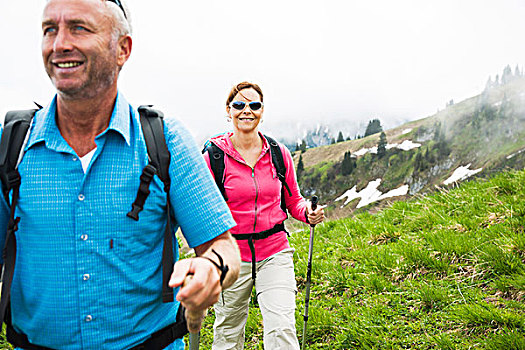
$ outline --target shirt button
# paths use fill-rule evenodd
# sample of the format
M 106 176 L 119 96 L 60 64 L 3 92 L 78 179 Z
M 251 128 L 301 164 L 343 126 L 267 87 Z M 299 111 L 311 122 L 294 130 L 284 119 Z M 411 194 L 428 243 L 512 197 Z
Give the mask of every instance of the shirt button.
M 76 157 L 72 157 L 73 162 L 74 161 L 77 161 L 79 159 Z
M 93 318 L 92 317 L 91 315 L 87 315 L 86 317 L 85 315 L 85 322 L 91 322 Z
M 85 199 L 85 196 L 82 194 L 79 194 L 78 198 L 81 202 L 82 201 Z
M 86 281 L 90 279 L 90 275 L 88 274 L 84 274 L 83 276 L 83 280 Z
M 88 239 L 88 235 L 86 234 L 82 234 L 80 238 L 85 241 Z

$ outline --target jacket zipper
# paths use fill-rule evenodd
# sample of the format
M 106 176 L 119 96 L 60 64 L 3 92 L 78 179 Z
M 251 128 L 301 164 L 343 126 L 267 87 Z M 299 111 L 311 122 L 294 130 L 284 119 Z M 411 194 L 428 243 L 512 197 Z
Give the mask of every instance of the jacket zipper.
M 256 232 L 257 216 L 257 208 L 258 192 L 258 188 L 257 183 L 255 179 L 254 168 L 252 168 L 252 178 L 254 182 L 256 192 L 255 201 L 255 217 L 253 230 L 254 234 Z

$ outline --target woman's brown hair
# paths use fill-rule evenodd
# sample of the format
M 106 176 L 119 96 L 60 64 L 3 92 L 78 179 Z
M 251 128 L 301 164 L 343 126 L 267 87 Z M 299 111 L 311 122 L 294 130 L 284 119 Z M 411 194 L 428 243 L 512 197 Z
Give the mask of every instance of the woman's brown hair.
M 232 87 L 231 91 L 230 92 L 226 101 L 226 106 L 228 107 L 237 94 L 242 90 L 252 88 L 259 94 L 262 103 L 263 101 L 263 94 L 261 89 L 257 84 L 248 82 L 241 82 Z

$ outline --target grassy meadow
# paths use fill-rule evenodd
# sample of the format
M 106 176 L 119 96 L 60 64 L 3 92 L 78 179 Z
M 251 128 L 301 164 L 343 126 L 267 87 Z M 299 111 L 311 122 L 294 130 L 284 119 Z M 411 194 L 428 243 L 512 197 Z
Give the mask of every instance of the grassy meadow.
M 306 349 L 525 349 L 525 171 L 512 171 L 499 174 L 490 179 L 467 182 L 456 188 L 441 189 L 431 196 L 415 198 L 407 202 L 396 202 L 390 207 L 372 215 L 366 213 L 350 218 L 327 222 L 315 228 L 311 296 Z M 304 299 L 308 251 L 309 229 L 306 225 L 304 230 L 291 235 L 291 243 L 296 249 L 295 264 L 298 287 L 296 320 L 299 340 L 302 336 Z M 252 307 L 246 328 L 246 349 L 263 349 L 261 315 L 256 307 Z M 201 349 L 211 349 L 213 314 L 211 309 L 201 335 Z M 9 348 L 0 342 L 0 348 Z
M 442 189 L 431 196 L 416 198 L 407 202 L 398 202 L 376 214 L 360 214 L 354 217 L 325 223 L 316 227 L 315 232 L 311 294 L 306 349 L 525 349 L 525 171 L 501 173 L 490 180 L 471 181 L 453 189 Z M 296 320 L 299 340 L 302 336 L 309 229 L 292 235 L 291 243 L 296 249 L 296 273 L 298 287 Z M 246 330 L 246 349 L 263 349 L 262 318 L 257 308 L 251 308 Z M 211 349 L 213 312 L 209 312 L 203 332 L 201 348 Z

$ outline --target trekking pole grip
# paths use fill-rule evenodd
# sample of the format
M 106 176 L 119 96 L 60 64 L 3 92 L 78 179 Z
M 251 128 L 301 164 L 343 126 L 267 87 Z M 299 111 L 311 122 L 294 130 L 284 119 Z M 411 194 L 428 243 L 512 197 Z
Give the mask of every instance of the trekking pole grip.
M 318 197 L 314 195 L 315 196 L 312 196 L 311 206 L 313 211 L 315 211 L 317 209 L 318 201 Z
M 200 329 L 201 329 L 202 323 L 207 313 L 207 309 L 206 309 L 202 311 L 189 311 L 187 308 L 186 311 L 185 315 L 188 329 L 190 333 L 199 333 Z M 184 286 L 188 284 L 191 280 L 193 276 L 191 275 L 187 275 L 185 279 L 183 284 Z
M 315 211 L 317 209 L 318 201 L 318 197 L 314 195 L 313 197 L 312 195 L 311 205 L 312 211 Z M 314 224 L 310 224 L 311 228 L 312 227 L 316 226 Z

